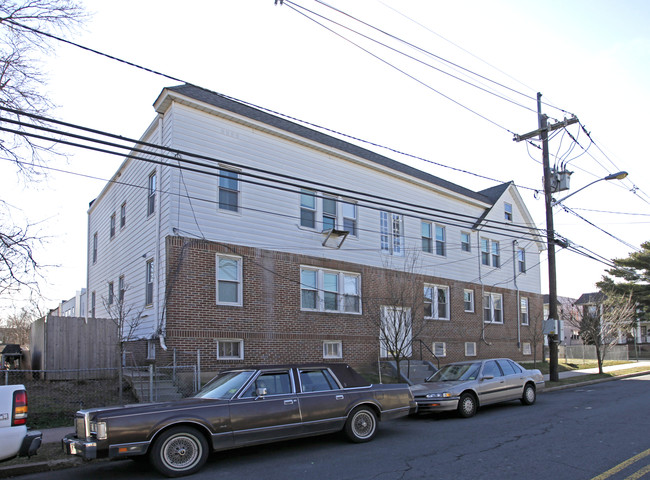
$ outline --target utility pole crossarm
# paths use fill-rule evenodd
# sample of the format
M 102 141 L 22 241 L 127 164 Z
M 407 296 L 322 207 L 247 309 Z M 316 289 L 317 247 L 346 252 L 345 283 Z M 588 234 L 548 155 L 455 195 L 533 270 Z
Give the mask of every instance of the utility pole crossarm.
M 513 141 L 519 142 L 524 141 L 537 136 L 542 135 L 543 131 L 548 132 L 546 133 L 580 122 L 576 116 L 571 117 L 573 118 L 567 119 L 566 118 L 562 121 L 551 125 L 549 125 L 545 128 L 540 128 L 531 132 L 527 133 L 523 135 L 514 135 Z

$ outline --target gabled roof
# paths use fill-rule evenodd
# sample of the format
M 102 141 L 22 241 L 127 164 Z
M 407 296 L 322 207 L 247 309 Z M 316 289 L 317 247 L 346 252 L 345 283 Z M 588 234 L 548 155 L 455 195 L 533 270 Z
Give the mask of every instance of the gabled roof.
M 320 144 L 361 158 L 385 167 L 421 180 L 482 203 L 492 205 L 492 198 L 480 192 L 476 192 L 433 175 L 427 173 L 364 148 L 293 122 L 215 92 L 190 84 L 164 88 L 154 105 L 159 113 L 164 112 L 170 102 L 169 93 L 182 95 L 189 98 L 230 112 Z M 507 188 L 508 183 L 493 188 Z
M 574 304 L 577 305 L 590 305 L 599 304 L 607 298 L 605 294 L 601 292 L 594 292 L 592 293 L 588 293 L 582 294 L 579 298 Z

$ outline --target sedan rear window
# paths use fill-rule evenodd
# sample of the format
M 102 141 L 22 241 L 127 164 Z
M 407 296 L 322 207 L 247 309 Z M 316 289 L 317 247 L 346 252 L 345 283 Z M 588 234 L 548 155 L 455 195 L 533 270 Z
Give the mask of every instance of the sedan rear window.
M 317 370 L 311 370 L 307 371 L 303 370 L 300 371 L 300 377 L 302 392 L 310 392 L 335 390 L 340 388 L 328 370 L 319 369 Z

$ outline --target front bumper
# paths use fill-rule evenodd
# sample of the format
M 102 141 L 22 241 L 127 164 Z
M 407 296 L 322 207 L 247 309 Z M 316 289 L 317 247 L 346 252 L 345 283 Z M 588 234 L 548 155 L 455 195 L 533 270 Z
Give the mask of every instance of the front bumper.
M 417 414 L 425 413 L 429 413 L 449 411 L 453 411 L 457 409 L 459 400 L 456 396 L 455 398 L 440 399 L 436 398 L 416 398 L 417 408 Z
M 91 439 L 87 440 L 81 439 L 76 436 L 76 434 L 69 434 L 62 439 L 62 446 L 65 453 L 71 455 L 75 455 L 83 458 L 89 460 L 97 458 L 97 442 Z

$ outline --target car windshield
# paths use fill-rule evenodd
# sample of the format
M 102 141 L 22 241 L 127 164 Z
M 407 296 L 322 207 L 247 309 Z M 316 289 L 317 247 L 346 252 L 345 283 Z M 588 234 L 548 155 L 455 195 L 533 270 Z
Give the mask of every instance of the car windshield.
M 445 366 L 426 380 L 426 382 L 457 381 L 475 380 L 477 378 L 480 367 L 480 362 L 475 363 L 461 364 L 450 364 Z
M 215 377 L 202 388 L 195 396 L 199 398 L 220 399 L 224 399 L 228 400 L 232 398 L 247 381 L 252 377 L 255 372 L 253 369 L 249 371 L 236 371 L 226 372 Z

